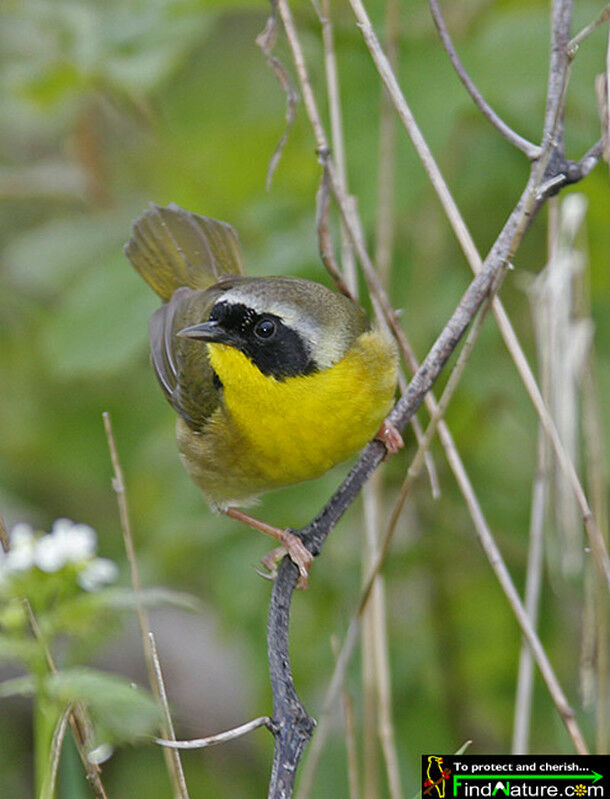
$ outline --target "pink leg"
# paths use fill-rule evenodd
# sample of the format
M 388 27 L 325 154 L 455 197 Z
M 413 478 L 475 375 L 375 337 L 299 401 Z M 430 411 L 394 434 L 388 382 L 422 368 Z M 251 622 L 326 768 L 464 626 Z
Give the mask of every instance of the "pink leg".
M 291 559 L 298 567 L 300 576 L 296 588 L 306 589 L 313 556 L 305 546 L 299 537 L 288 530 L 277 528 L 250 515 L 236 508 L 229 508 L 223 512 L 228 516 L 272 537 L 281 542 L 282 546 L 272 551 L 262 559 L 262 563 L 274 575 L 277 571 L 277 566 L 282 557 L 288 554 Z
M 380 440 L 386 447 L 386 453 L 384 460 L 398 453 L 398 451 L 404 447 L 404 442 L 400 433 L 393 423 L 386 419 L 381 425 L 375 437 L 376 440 Z

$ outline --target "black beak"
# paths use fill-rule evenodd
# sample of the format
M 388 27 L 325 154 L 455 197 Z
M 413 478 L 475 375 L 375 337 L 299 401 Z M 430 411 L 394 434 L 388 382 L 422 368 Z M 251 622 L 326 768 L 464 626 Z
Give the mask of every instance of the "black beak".
M 209 342 L 224 343 L 231 344 L 232 340 L 229 334 L 221 327 L 217 321 L 210 321 L 200 324 L 187 327 L 175 333 L 180 337 Z

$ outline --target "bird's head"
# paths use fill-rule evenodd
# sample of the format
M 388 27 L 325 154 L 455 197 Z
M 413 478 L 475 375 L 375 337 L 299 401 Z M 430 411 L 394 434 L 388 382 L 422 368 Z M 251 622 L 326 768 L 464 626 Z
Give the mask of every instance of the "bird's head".
M 348 299 L 318 283 L 298 278 L 286 277 L 258 278 L 232 278 L 226 280 L 226 286 L 214 302 L 207 320 L 179 331 L 178 336 L 234 348 L 243 353 L 264 374 L 280 380 L 326 369 L 341 359 L 353 343 L 369 326 L 361 309 Z

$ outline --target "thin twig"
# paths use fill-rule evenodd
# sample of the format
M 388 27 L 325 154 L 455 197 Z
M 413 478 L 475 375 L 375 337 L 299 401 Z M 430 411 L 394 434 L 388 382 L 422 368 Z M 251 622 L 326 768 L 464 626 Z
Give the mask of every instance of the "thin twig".
M 54 730 L 49 755 L 49 764 L 47 770 L 45 782 L 40 793 L 40 799 L 52 799 L 55 795 L 55 787 L 63 744 L 70 716 L 72 712 L 72 706 L 69 704 L 59 718 Z
M 0 545 L 4 553 L 8 553 L 10 546 L 9 538 L 8 533 L 2 516 L 0 513 Z
M 380 100 L 380 116 L 378 160 L 377 194 L 374 263 L 384 290 L 388 291 L 393 256 L 396 222 L 395 197 L 396 169 L 396 121 L 391 102 L 386 89 L 382 88 Z M 387 0 L 385 19 L 385 46 L 388 60 L 394 70 L 398 69 L 400 14 L 400 0 Z M 439 481 L 432 455 L 429 450 L 426 454 L 426 468 L 428 473 L 433 498 L 438 499 L 440 495 Z M 423 434 L 422 427 L 417 417 L 413 417 L 411 424 L 417 440 L 420 444 Z
M 583 406 L 583 427 L 589 484 L 595 510 L 598 515 L 600 527 L 606 540 L 608 539 L 608 511 L 607 507 L 608 485 L 608 477 L 604 459 L 605 447 L 600 401 L 598 395 L 593 353 L 590 353 L 584 379 Z M 596 670 L 595 679 L 596 752 L 603 753 L 608 751 L 608 699 L 609 689 L 608 612 L 607 593 L 598 573 L 595 573 L 594 596 Z
M 296 567 L 285 558 L 273 588 L 269 618 L 268 646 L 274 706 L 274 719 L 279 726 L 269 793 L 272 798 L 291 795 L 296 764 L 311 733 L 312 722 L 296 695 L 288 658 L 288 626 L 290 602 L 297 575 Z M 521 198 L 499 236 L 485 263 L 465 294 L 461 302 L 390 418 L 401 428 L 416 409 L 463 333 L 466 325 L 491 289 L 496 289 L 528 223 L 539 209 L 535 196 L 543 177 L 538 168 L 531 176 Z M 318 516 L 300 532 L 311 551 L 317 554 L 328 534 L 383 456 L 383 446 L 373 442 L 367 448 L 340 488 Z M 293 56 L 319 151 L 328 148 L 287 0 L 278 0 L 278 6 Z M 487 554 L 504 589 L 510 598 L 522 627 L 527 628 L 528 620 L 493 539 L 487 541 L 484 536 L 488 531 L 467 477 L 461 473 L 462 489 L 468 496 L 469 507 Z M 358 224 L 349 226 L 354 216 L 342 197 L 331 160 L 329 168 L 332 187 L 361 262 L 365 251 Z M 552 694 L 572 737 L 579 741 L 577 748 L 583 752 L 586 747 L 560 688 Z M 534 633 L 530 642 L 547 683 L 555 674 L 545 666 L 546 656 Z M 348 637 L 351 647 L 357 638 L 357 625 L 351 625 Z M 557 133 L 556 124 L 560 117 L 556 106 L 549 135 Z M 455 451 L 447 447 L 456 469 Z M 549 166 L 551 147 L 542 166 Z M 479 257 L 474 247 L 475 263 Z
M 574 58 L 581 43 L 587 38 L 600 26 L 610 19 L 610 4 L 609 2 L 600 13 L 597 18 L 587 25 L 577 34 L 570 40 L 567 46 L 567 54 L 570 59 Z
M 360 795 L 359 784 L 358 750 L 356 740 L 356 734 L 353 701 L 344 680 L 341 686 L 341 693 L 344 717 L 346 743 L 347 765 L 348 779 L 350 794 L 350 799 L 359 799 Z M 331 646 L 336 664 L 339 652 L 339 643 L 337 638 L 334 634 L 331 638 Z
M 565 94 L 569 64 L 567 49 L 573 4 L 572 0 L 554 0 L 551 4 L 551 45 L 549 49 L 549 70 L 547 84 L 547 93 L 542 142 L 543 148 L 551 148 L 562 156 L 565 152 L 564 117 L 565 104 L 562 98 Z
M 142 587 L 131 528 L 125 483 L 114 436 L 110 414 L 105 411 L 102 416 L 114 473 L 112 483 L 117 499 L 122 533 L 130 569 L 130 575 L 134 593 L 136 611 L 138 618 L 150 685 L 155 696 L 162 702 L 161 692 L 164 686 L 157 679 L 153 646 L 155 641 L 151 639 L 149 618 L 141 598 Z M 189 799 L 179 753 L 167 751 L 164 754 L 174 793 L 180 799 Z M 163 732 L 166 738 L 173 738 L 173 726 L 164 721 Z
M 361 621 L 359 613 L 353 617 L 347 630 L 343 644 L 336 659 L 334 670 L 321 707 L 319 720 L 303 768 L 296 799 L 308 799 L 312 791 L 314 778 L 321 757 L 325 749 L 327 739 L 331 729 L 332 713 L 338 696 L 345 679 L 345 674 L 359 638 L 361 629 Z M 285 568 L 286 558 L 282 564 L 281 569 Z
M 199 749 L 214 746 L 237 738 L 243 736 L 260 727 L 266 727 L 274 732 L 274 725 L 272 719 L 266 716 L 263 716 L 221 733 L 203 738 L 188 740 L 181 740 L 157 738 L 154 739 L 155 743 L 172 750 Z
M 325 155 L 319 157 L 323 167 L 320 183 L 316 197 L 316 228 L 318 236 L 318 244 L 320 257 L 325 267 L 331 276 L 338 290 L 343 294 L 351 299 L 354 303 L 358 304 L 357 295 L 347 283 L 335 257 L 329 221 L 330 185 Z
M 155 677 L 155 683 L 162 707 L 165 720 L 165 727 L 169 732 L 169 741 L 176 741 L 175 733 L 170 711 L 165 685 L 155 639 L 154 634 L 149 630 L 148 636 Z M 180 795 L 181 799 L 189 799 L 188 789 L 186 783 L 180 759 L 178 753 L 176 753 L 176 775 L 178 780 Z
M 329 0 L 322 0 L 322 12 L 319 16 L 322 28 L 326 77 L 328 95 L 332 148 L 339 178 L 347 194 L 347 171 L 345 153 L 338 73 Z M 346 282 L 352 294 L 357 296 L 358 288 L 355 259 L 351 242 L 343 227 L 341 220 L 341 257 L 343 272 Z M 318 5 L 314 2 L 316 9 Z
M 396 141 L 397 135 L 395 115 L 386 90 L 382 86 L 380 102 L 380 120 L 379 133 L 375 251 L 374 259 L 383 287 L 388 290 L 394 245 L 396 215 L 395 202 L 396 165 Z M 386 0 L 385 27 L 385 47 L 389 63 L 395 72 L 398 67 L 398 55 L 400 8 L 399 0 Z
M 369 799 L 379 799 L 379 755 L 377 735 L 377 722 L 380 711 L 377 684 L 377 668 L 379 657 L 375 650 L 378 643 L 375 633 L 376 626 L 380 625 L 386 630 L 385 607 L 382 580 L 377 579 L 371 590 L 371 600 L 361 617 L 361 643 L 362 727 L 363 795 Z M 375 472 L 363 487 L 362 496 L 364 515 L 364 544 L 361 551 L 361 572 L 364 580 L 370 568 L 370 563 L 375 560 L 378 548 L 377 531 L 380 510 L 378 496 L 380 485 L 380 476 Z
M 540 429 L 538 445 L 538 465 L 533 485 L 525 595 L 525 608 L 534 630 L 537 626 L 539 600 L 542 578 L 544 530 L 544 523 L 548 480 L 545 447 L 545 437 Z M 534 671 L 534 658 L 524 636 L 520 653 L 515 704 L 512 749 L 512 754 L 526 754 L 528 750 Z
M 256 44 L 260 47 L 276 77 L 286 97 L 285 129 L 269 160 L 266 179 L 266 191 L 270 190 L 272 179 L 279 162 L 294 122 L 299 96 L 293 86 L 288 73 L 282 62 L 271 53 L 277 36 L 277 21 L 274 14 L 268 18 L 265 28 L 256 39 Z
M 429 0 L 431 12 L 443 45 L 460 80 L 476 105 L 488 121 L 514 146 L 523 152 L 530 160 L 534 160 L 542 154 L 542 148 L 527 140 L 521 136 L 504 122 L 489 105 L 473 82 L 461 61 L 448 31 L 437 0 Z
M 364 769 L 363 790 L 368 799 L 375 799 L 378 794 L 376 729 L 378 730 L 388 777 L 391 799 L 400 799 L 402 794 L 392 718 L 391 685 L 389 661 L 385 597 L 383 579 L 380 575 L 373 590 L 368 615 L 363 621 L 362 649 L 363 685 L 363 763 Z M 322 0 L 321 20 L 323 37 L 330 115 L 332 148 L 341 190 L 353 208 L 353 203 L 348 190 L 347 174 L 338 75 L 329 0 Z M 363 489 L 364 523 L 367 545 L 363 550 L 364 574 L 376 556 L 378 544 L 378 522 L 380 514 L 381 475 L 377 474 Z M 353 245 L 343 219 L 340 219 L 343 274 L 353 294 L 357 293 L 358 287 Z
M 78 704 L 73 707 L 69 716 L 70 725 L 77 750 L 86 772 L 88 780 L 92 786 L 95 793 L 96 799 L 108 799 L 102 782 L 99 766 L 91 761 L 88 756 L 89 752 L 87 731 L 92 726 L 82 705 Z M 53 673 L 57 672 L 54 659 L 40 628 L 36 617 L 29 601 L 25 599 L 23 603 L 28 616 L 28 620 L 34 636 L 41 646 L 49 669 Z
M 606 447 L 595 362 L 595 352 L 592 346 L 589 350 L 583 378 L 583 432 L 587 478 L 593 505 L 602 534 L 607 542 L 609 525 L 607 500 L 608 494 L 608 473 L 606 465 Z M 609 674 L 608 604 L 605 587 L 598 573 L 591 574 L 593 582 L 595 677 L 596 752 L 603 753 L 608 751 Z M 587 311 L 590 317 L 590 306 Z
M 323 167 L 320 185 L 316 197 L 316 225 L 319 251 L 322 262 L 332 278 L 338 290 L 358 305 L 358 301 L 345 282 L 342 273 L 336 260 L 330 234 L 328 218 L 330 195 L 330 178 L 328 168 L 328 153 L 323 157 L 319 157 Z M 426 464 L 431 486 L 432 496 L 436 499 L 440 494 L 439 482 L 433 460 L 427 453 Z M 415 415 L 410 422 L 417 441 L 421 442 L 423 431 L 419 421 Z M 399 386 L 402 378 L 399 374 Z M 345 230 L 350 233 L 346 225 Z
M 467 259 L 476 275 L 481 271 L 481 260 L 475 245 L 433 157 L 418 127 L 373 29 L 360 0 L 350 0 L 366 43 L 381 76 L 436 191 Z M 561 468 L 566 474 L 578 502 L 596 562 L 610 587 L 610 559 L 587 499 L 573 464 L 566 452 L 538 386 L 507 315 L 498 298 L 494 298 L 492 308 L 503 337 L 552 445 Z M 555 139 L 563 135 L 560 112 L 565 91 L 564 71 L 558 80 L 554 73 L 550 75 L 544 137 L 546 144 L 545 159 L 540 159 L 535 168 L 538 173 L 545 170 L 552 153 L 556 151 Z M 587 174 L 601 156 L 603 145 L 599 141 L 580 161 L 574 175 L 578 181 Z M 536 179 L 534 196 L 529 202 L 533 207 L 521 217 L 520 228 L 529 223 L 545 197 L 537 197 L 542 180 Z M 557 48 L 565 38 L 566 12 L 555 8 L 553 29 L 559 28 Z M 551 63 L 553 70 L 567 70 L 567 59 L 554 54 Z M 554 165 L 558 171 L 565 170 L 565 159 Z M 319 124 L 314 127 L 314 132 L 319 128 Z
M 381 570 L 390 548 L 396 527 L 402 508 L 411 489 L 420 472 L 425 456 L 436 434 L 439 422 L 444 417 L 450 402 L 456 390 L 480 333 L 490 306 L 489 298 L 477 315 L 470 329 L 455 366 L 451 372 L 447 383 L 414 458 L 407 472 L 393 509 L 381 549 L 379 559 L 375 566 L 376 571 Z

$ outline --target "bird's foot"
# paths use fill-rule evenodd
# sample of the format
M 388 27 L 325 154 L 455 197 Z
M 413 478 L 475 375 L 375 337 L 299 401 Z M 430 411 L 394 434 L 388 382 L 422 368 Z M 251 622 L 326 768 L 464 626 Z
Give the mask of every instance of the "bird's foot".
M 398 453 L 404 446 L 404 442 L 400 433 L 393 423 L 386 419 L 381 425 L 374 439 L 381 441 L 386 448 L 386 453 L 383 460 L 387 460 L 392 456 Z
M 269 571 L 272 578 L 276 575 L 279 561 L 287 554 L 298 567 L 300 576 L 296 587 L 302 589 L 307 588 L 307 584 L 313 556 L 305 546 L 299 536 L 289 530 L 278 528 L 249 515 L 240 509 L 229 507 L 223 511 L 228 516 L 264 533 L 281 542 L 282 546 L 274 550 L 262 559 L 262 563 Z
M 313 556 L 305 546 L 300 537 L 288 530 L 283 530 L 283 545 L 271 551 L 261 559 L 262 565 L 266 568 L 273 580 L 277 574 L 278 566 L 283 557 L 287 554 L 299 569 L 299 577 L 297 583 L 297 589 L 307 589 L 308 581 L 311 565 L 313 560 Z

